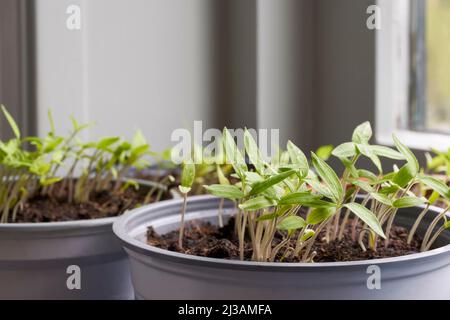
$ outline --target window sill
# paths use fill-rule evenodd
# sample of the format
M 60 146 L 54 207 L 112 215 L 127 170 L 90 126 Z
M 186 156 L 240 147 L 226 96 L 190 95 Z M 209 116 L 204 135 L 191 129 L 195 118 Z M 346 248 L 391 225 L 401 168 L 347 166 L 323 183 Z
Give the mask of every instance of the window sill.
M 399 139 L 401 141 L 409 147 L 413 149 L 422 150 L 430 150 L 430 148 L 434 148 L 438 150 L 447 150 L 450 146 L 450 135 L 434 133 L 420 132 L 404 130 L 397 130 L 393 132 Z M 392 136 L 388 134 L 381 133 L 376 135 L 377 143 L 393 146 Z

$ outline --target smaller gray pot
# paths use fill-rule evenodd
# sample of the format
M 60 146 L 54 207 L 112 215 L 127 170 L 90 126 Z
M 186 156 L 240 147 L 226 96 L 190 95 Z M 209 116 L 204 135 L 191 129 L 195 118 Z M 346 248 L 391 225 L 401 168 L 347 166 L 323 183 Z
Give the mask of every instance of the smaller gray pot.
M 117 217 L 63 222 L 37 223 L 22 223 L 0 224 L 0 299 L 134 299 L 134 294 L 130 278 L 129 264 L 126 255 L 117 239 L 112 233 L 112 225 Z M 146 181 L 138 181 L 140 185 L 152 187 L 154 183 Z M 78 283 L 82 286 L 78 290 Z
M 427 252 L 392 258 L 349 262 L 321 263 L 267 263 L 223 260 L 182 254 L 153 247 L 146 244 L 146 232 L 148 226 L 153 226 L 157 232 L 164 233 L 179 228 L 182 200 L 172 200 L 145 206 L 122 216 L 114 222 L 113 229 L 130 257 L 132 279 L 135 290 L 136 297 L 140 299 L 450 299 L 450 232 L 444 232 L 436 243 L 443 246 Z M 187 222 L 199 219 L 216 223 L 219 199 L 209 196 L 197 196 L 189 198 L 185 219 Z M 410 208 L 399 211 L 395 223 L 410 228 L 422 208 Z M 441 209 L 432 207 L 417 232 L 423 233 L 424 229 Z M 225 202 L 225 215 L 230 216 L 233 211 L 231 202 Z

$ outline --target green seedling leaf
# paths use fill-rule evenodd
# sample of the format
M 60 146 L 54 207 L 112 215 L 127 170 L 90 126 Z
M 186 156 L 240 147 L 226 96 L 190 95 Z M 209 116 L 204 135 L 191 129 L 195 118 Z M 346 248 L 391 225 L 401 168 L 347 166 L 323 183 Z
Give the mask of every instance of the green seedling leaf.
M 279 186 L 275 185 L 261 192 L 260 195 L 262 195 L 270 199 L 278 200 L 281 197 L 285 194 L 285 192 L 284 188 Z M 251 192 L 251 189 L 250 190 Z
M 321 196 L 311 194 L 310 192 L 296 192 L 287 195 L 281 198 L 278 205 L 302 205 L 308 207 L 316 208 L 323 207 L 332 207 L 336 205 L 333 203 L 322 200 L 320 200 Z
M 114 179 L 117 179 L 118 177 L 118 172 L 116 168 L 114 167 L 113 166 L 110 170 L 111 173 Z
M 301 241 L 304 242 L 306 241 L 315 235 L 315 231 L 311 229 L 306 229 L 304 233 L 301 238 Z
M 361 180 L 354 180 L 353 182 L 352 180 L 352 184 L 358 187 L 368 193 L 372 193 L 375 192 L 375 189 L 369 184 L 368 183 Z
M 159 154 L 159 155 L 162 160 L 169 162 L 171 162 L 171 158 L 172 150 L 174 148 L 168 148 L 164 150 Z
M 191 189 L 193 183 L 195 179 L 195 165 L 192 163 L 185 163 L 187 162 L 183 163 L 181 179 L 181 186 L 179 186 L 179 190 L 184 194 L 187 194 Z
M 322 160 L 327 161 L 330 157 L 334 148 L 333 145 L 326 145 L 319 147 L 316 151 L 317 156 L 321 158 Z
M 41 177 L 40 182 L 41 185 L 44 186 L 48 186 L 56 183 L 62 180 L 62 178 L 57 177 L 49 178 Z
M 239 208 L 243 210 L 250 211 L 254 211 L 262 209 L 276 205 L 276 202 L 263 196 L 257 196 L 259 197 L 252 198 L 239 205 Z
M 437 191 L 433 191 L 428 200 L 429 203 L 432 204 L 437 200 L 439 199 L 440 195 Z
M 348 203 L 343 206 L 349 209 L 364 222 L 376 233 L 383 238 L 386 238 L 381 226 L 380 223 L 375 215 L 370 210 L 358 203 Z
M 449 229 L 450 227 L 450 221 L 446 221 L 444 224 L 444 229 Z
M 214 169 L 216 169 L 214 165 L 206 164 L 207 163 L 196 164 L 196 176 L 199 177 L 203 177 L 210 174 L 216 170 Z
M 73 126 L 74 131 L 77 131 L 79 127 L 79 125 L 76 119 L 71 114 L 69 117 L 72 123 L 72 128 Z
M 371 183 L 375 183 L 378 179 L 378 177 L 376 175 L 369 171 L 364 169 L 359 169 L 357 170 L 358 174 L 358 177 L 364 178 L 368 179 Z
M 371 195 L 374 199 L 383 204 L 392 207 L 393 205 L 393 203 L 391 199 L 385 195 L 380 193 L 372 192 Z
M 4 105 L 1 105 L 1 107 L 2 111 L 10 126 L 13 131 L 14 134 L 17 139 L 20 139 L 21 133 L 20 135 L 20 131 L 14 119 L 11 115 L 7 110 Z
M 257 221 L 272 220 L 281 216 L 287 212 L 291 209 L 291 206 L 280 206 L 275 212 L 264 214 L 258 217 L 256 220 Z
M 280 216 L 277 212 L 272 212 L 274 213 L 270 213 L 259 216 L 256 220 L 257 221 L 273 220 L 274 219 Z
M 417 159 L 410 149 L 399 141 L 397 137 L 393 134 L 393 139 L 396 146 L 399 152 L 403 155 L 407 162 L 409 169 L 410 173 L 414 176 L 416 176 L 419 171 L 419 163 Z
M 315 225 L 320 223 L 326 220 L 332 216 L 336 211 L 335 208 L 316 208 L 312 210 L 311 210 L 306 219 L 307 224 L 311 225 Z
M 344 190 L 338 177 L 331 167 L 328 164 L 313 153 L 311 153 L 312 157 L 312 162 L 315 169 L 317 173 L 322 179 L 325 182 L 333 196 L 333 198 L 336 202 L 340 202 L 342 199 L 344 194 Z
M 264 163 L 261 156 L 259 149 L 257 145 L 249 131 L 245 128 L 244 135 L 244 142 L 246 151 L 249 158 L 251 162 L 254 166 L 257 172 L 258 172 L 263 175 L 264 169 Z
M 147 145 L 147 142 L 141 130 L 137 130 L 134 135 L 131 142 L 132 148 L 135 148 L 140 146 Z
M 243 172 L 248 171 L 248 169 L 244 159 L 235 142 L 233 138 L 229 132 L 227 128 L 224 128 L 223 133 L 223 141 L 225 156 L 227 163 L 232 165 L 237 174 L 241 177 L 243 177 Z
M 282 230 L 286 230 L 288 231 L 300 229 L 305 227 L 306 223 L 304 219 L 298 216 L 289 216 L 285 218 L 280 222 L 277 225 L 277 229 Z
M 420 182 L 421 182 L 432 189 L 437 192 L 443 197 L 448 200 L 450 200 L 450 188 L 443 182 L 433 177 L 425 175 L 419 175 L 418 178 Z
M 132 179 L 128 179 L 125 184 L 121 187 L 121 190 L 124 191 L 128 189 L 129 187 L 133 187 L 136 190 L 140 189 L 139 188 L 139 184 L 136 180 Z
M 49 109 L 47 113 L 48 118 L 50 126 L 50 135 L 53 136 L 54 136 L 56 131 L 55 128 L 54 120 L 51 109 Z
M 250 171 L 246 171 L 245 173 L 244 171 L 244 176 L 246 181 L 251 184 L 256 183 L 254 182 L 259 182 L 264 180 L 264 178 L 257 173 L 255 172 Z M 238 178 L 240 177 L 237 175 L 232 175 L 233 177 Z
M 308 174 L 309 168 L 308 161 L 306 157 L 302 151 L 296 145 L 290 141 L 288 141 L 287 146 L 287 148 L 291 162 L 296 166 L 299 171 L 301 177 L 306 177 Z
M 407 196 L 396 200 L 393 202 L 393 206 L 397 208 L 405 208 L 419 206 L 425 203 L 427 199 L 411 196 Z
M 207 191 L 212 194 L 218 197 L 234 200 L 236 199 L 240 199 L 244 197 L 244 193 L 237 187 L 233 185 L 227 185 L 215 184 L 208 186 L 204 186 Z
M 357 153 L 357 151 L 355 143 L 351 142 L 347 142 L 337 146 L 332 152 L 332 155 L 339 158 L 347 158 L 355 156 Z
M 279 164 L 277 165 L 281 166 L 290 164 L 289 163 L 289 155 L 288 151 L 285 151 L 281 152 L 279 162 Z
M 102 139 L 98 142 L 96 147 L 101 150 L 106 150 L 112 145 L 119 141 L 121 139 L 118 137 L 108 137 Z
M 284 172 L 274 175 L 263 181 L 257 182 L 252 185 L 252 188 L 249 195 L 251 196 L 256 195 L 273 186 L 281 182 L 290 176 L 292 176 L 297 171 L 293 170 L 289 170 L 289 171 Z
M 404 165 L 394 176 L 392 182 L 403 188 L 404 187 L 414 179 L 415 175 L 415 173 L 411 171 L 411 166 L 409 165 Z
M 310 185 L 312 189 L 320 194 L 325 197 L 330 198 L 328 199 L 333 199 L 333 195 L 328 187 L 320 182 L 320 181 L 313 179 L 306 179 L 305 182 Z
M 64 157 L 64 152 L 61 150 L 56 150 L 58 151 L 54 151 L 51 157 L 53 163 L 60 164 L 61 164 L 62 161 Z
M 216 171 L 218 178 L 220 184 L 224 185 L 228 185 L 230 184 L 229 180 L 228 180 L 223 172 L 223 171 L 220 166 L 221 165 L 216 165 Z
M 400 189 L 398 185 L 393 185 L 385 187 L 384 187 L 379 190 L 379 193 L 387 195 L 388 194 L 392 194 L 396 192 Z
M 346 200 L 351 198 L 354 194 L 357 188 L 355 186 L 351 186 L 347 188 L 346 189 L 344 199 L 345 202 Z
M 392 182 L 395 176 L 399 170 L 395 171 L 393 171 L 385 174 L 380 178 L 378 178 L 375 182 L 379 184 L 382 183 L 388 182 Z
M 379 156 L 391 159 L 398 160 L 404 160 L 405 158 L 401 153 L 392 149 L 388 147 L 377 145 L 371 145 L 370 148 L 373 153 Z
M 272 220 L 276 218 L 280 217 L 291 209 L 291 206 L 280 206 L 282 207 L 278 207 L 278 209 L 274 212 L 264 214 L 258 217 L 256 220 L 257 221 Z
M 43 161 L 42 158 L 37 158 L 39 159 L 34 160 L 31 165 L 29 169 L 31 173 L 35 174 L 39 176 L 44 176 L 48 173 L 51 168 L 51 166 L 50 164 Z
M 436 150 L 437 151 L 433 151 L 438 154 L 434 157 L 430 157 L 432 156 L 428 153 L 425 154 L 427 161 L 427 167 L 429 170 L 437 172 L 442 171 L 441 168 L 445 167 L 446 163 L 450 163 L 450 157 L 447 155 Z
M 356 146 L 360 153 L 367 157 L 371 160 L 378 170 L 380 172 L 382 172 L 382 168 L 380 159 L 378 157 L 375 153 L 372 152 L 372 150 L 368 144 L 357 144 Z
M 75 118 L 72 115 L 69 117 L 72 123 L 73 128 L 74 132 L 79 132 L 91 126 L 91 124 L 82 124 L 80 125 Z
M 352 142 L 359 144 L 368 144 L 369 141 L 372 135 L 372 131 L 370 123 L 367 121 L 357 126 L 354 131 L 352 137 Z

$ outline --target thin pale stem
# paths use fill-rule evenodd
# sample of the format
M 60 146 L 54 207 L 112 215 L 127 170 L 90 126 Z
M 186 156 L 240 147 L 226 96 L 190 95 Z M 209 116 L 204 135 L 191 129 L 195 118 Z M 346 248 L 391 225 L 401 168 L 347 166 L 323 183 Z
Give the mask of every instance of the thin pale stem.
M 329 219 L 320 223 L 320 224 L 315 232 L 315 234 L 308 240 L 308 244 L 302 258 L 302 261 L 306 261 L 307 260 L 315 240 L 322 230 L 326 225 L 329 221 Z
M 181 210 L 181 217 L 180 226 L 179 239 L 178 243 L 180 248 L 182 249 L 183 247 L 184 228 L 184 220 L 187 202 L 187 195 L 185 192 L 183 195 L 183 204 Z
M 428 243 L 427 244 L 424 249 L 424 250 L 421 249 L 421 251 L 427 251 L 430 249 L 433 244 L 444 230 L 445 230 L 444 226 L 441 226 L 435 233 Z
M 287 237 L 276 246 L 275 247 L 272 251 L 272 253 L 270 257 L 270 261 L 273 262 L 275 260 L 276 256 L 281 249 L 287 244 L 290 242 L 291 236 L 289 236 Z
M 396 211 L 398 210 L 394 210 L 389 217 L 387 223 L 385 234 L 386 238 L 384 242 L 384 245 L 386 249 L 389 246 L 390 234 L 392 227 L 396 215 Z
M 220 200 L 218 212 L 218 223 L 220 228 L 223 228 L 223 214 L 222 216 L 224 202 L 224 198 L 221 198 Z
M 363 251 L 364 252 L 368 251 L 367 250 L 363 242 L 365 233 L 368 232 L 366 229 L 364 229 L 360 231 L 358 239 L 358 243 Z
M 244 241 L 245 233 L 247 222 L 248 213 L 244 211 L 243 214 L 242 224 L 240 228 L 239 239 L 239 247 L 240 259 L 241 261 L 244 260 Z
M 431 223 L 428 228 L 426 232 L 421 246 L 421 250 L 424 251 L 426 247 L 432 233 L 438 222 L 445 217 L 446 212 L 450 209 L 449 208 L 448 206 L 446 209 L 441 212 L 443 213 L 438 214 L 435 218 Z
M 429 209 L 430 205 L 431 204 L 427 204 L 426 206 L 421 212 L 417 218 L 409 233 L 407 241 L 408 245 L 409 244 L 411 243 L 415 233 L 420 223 L 425 216 Z

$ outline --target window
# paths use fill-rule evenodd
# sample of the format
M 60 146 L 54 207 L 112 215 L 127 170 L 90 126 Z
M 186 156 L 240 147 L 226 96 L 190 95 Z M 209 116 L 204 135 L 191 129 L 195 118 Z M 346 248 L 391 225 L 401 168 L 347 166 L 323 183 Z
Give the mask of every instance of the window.
M 412 128 L 420 131 L 441 132 L 450 133 L 450 0 L 413 0 L 411 10 L 410 54 L 411 58 L 410 111 L 410 124 Z
M 376 112 L 377 132 L 377 139 L 382 143 L 386 143 L 393 131 L 402 139 L 413 148 L 422 149 L 434 148 L 445 149 L 450 146 L 450 0 L 379 0 L 382 16 L 382 26 L 377 35 L 377 108 Z

